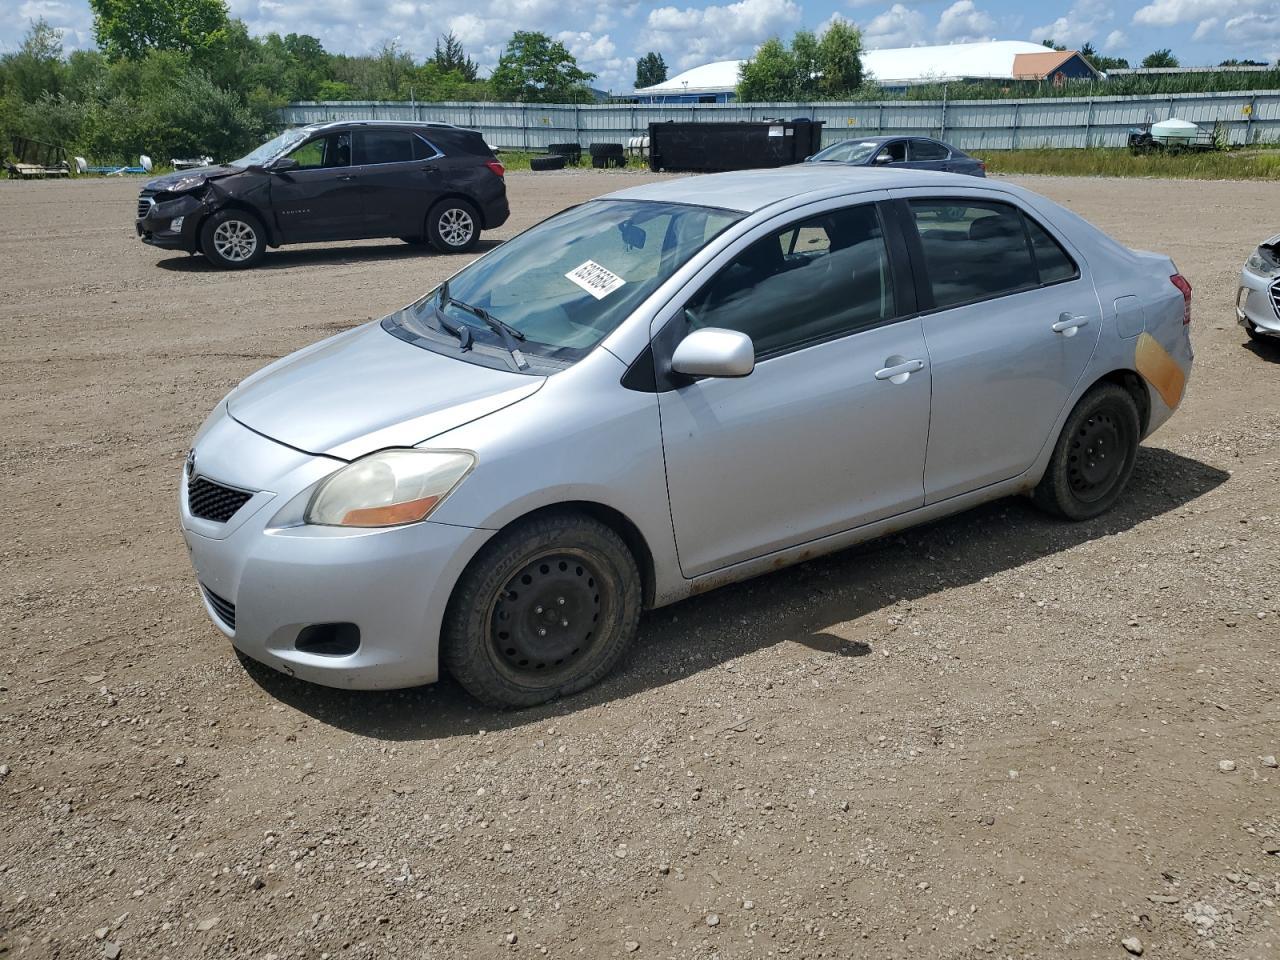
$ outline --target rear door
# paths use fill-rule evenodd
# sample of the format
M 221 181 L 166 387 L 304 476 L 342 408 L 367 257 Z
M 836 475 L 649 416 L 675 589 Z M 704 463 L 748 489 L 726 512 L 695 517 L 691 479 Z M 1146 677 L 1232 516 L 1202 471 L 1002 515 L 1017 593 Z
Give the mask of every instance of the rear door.
M 287 243 L 341 239 L 358 234 L 362 218 L 362 206 L 355 174 L 351 164 L 351 133 L 339 130 L 312 138 L 287 155 L 299 164 L 295 169 L 271 174 L 271 203 L 282 240 Z
M 1101 310 L 1085 261 L 1067 241 L 1005 197 L 991 194 L 948 195 L 912 190 L 897 209 L 908 227 L 932 372 L 931 422 L 925 468 L 927 504 L 1017 476 L 1028 469 L 1046 443 L 1057 439 L 1050 433 L 1091 357 L 1100 334 Z
M 440 190 L 439 151 L 411 129 L 357 129 L 354 144 L 355 161 L 359 168 L 363 213 L 364 237 L 416 237 L 422 235 L 427 211 Z
M 910 286 L 900 288 L 888 254 L 898 238 L 886 236 L 876 203 L 866 203 L 804 215 L 791 215 L 759 228 L 707 270 L 691 297 L 670 307 L 671 316 L 655 340 L 655 355 L 666 356 L 692 328 L 711 326 L 738 330 L 752 337 L 758 357 L 754 372 L 740 379 L 702 378 L 659 390 L 659 407 L 672 516 L 682 573 L 688 578 L 918 507 L 923 503 L 922 473 L 929 418 L 929 371 L 920 321 L 914 315 Z

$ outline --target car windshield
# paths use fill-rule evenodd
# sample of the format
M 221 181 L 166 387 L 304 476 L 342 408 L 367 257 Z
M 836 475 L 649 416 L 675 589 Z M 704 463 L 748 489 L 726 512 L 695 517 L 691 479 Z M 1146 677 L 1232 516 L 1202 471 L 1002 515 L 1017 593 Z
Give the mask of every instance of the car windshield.
M 243 157 L 230 162 L 231 166 L 244 167 L 263 164 L 272 159 L 289 151 L 306 139 L 309 134 L 304 130 L 296 128 L 287 130 L 271 140 L 261 145 Z
M 745 215 L 739 212 L 677 203 L 624 200 L 595 200 L 564 211 L 496 248 L 404 311 L 387 319 L 387 330 L 426 347 L 444 343 L 458 350 L 463 338 L 447 333 L 466 325 L 475 343 L 507 352 L 502 335 L 481 317 L 485 312 L 511 328 L 519 336 L 522 355 L 568 364 L 581 358 L 614 329 L 668 277 L 722 231 Z
M 861 163 L 870 158 L 882 144 L 872 141 L 863 141 L 847 140 L 833 145 L 819 152 L 812 157 L 813 162 L 844 162 Z

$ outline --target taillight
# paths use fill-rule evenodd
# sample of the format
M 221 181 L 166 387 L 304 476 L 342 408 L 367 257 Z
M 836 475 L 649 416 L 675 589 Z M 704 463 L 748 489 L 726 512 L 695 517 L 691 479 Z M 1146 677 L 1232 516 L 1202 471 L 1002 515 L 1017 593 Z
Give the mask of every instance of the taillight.
M 1192 287 L 1188 280 L 1179 273 L 1170 276 L 1171 283 L 1179 290 L 1183 297 L 1184 303 L 1184 311 L 1183 322 L 1185 326 L 1191 322 L 1191 309 Z
M 987 170 L 987 166 L 985 160 L 979 160 L 978 163 L 980 169 L 984 174 Z
M 494 174 L 500 178 L 504 177 L 505 171 L 503 164 L 496 160 L 486 161 L 486 165 Z

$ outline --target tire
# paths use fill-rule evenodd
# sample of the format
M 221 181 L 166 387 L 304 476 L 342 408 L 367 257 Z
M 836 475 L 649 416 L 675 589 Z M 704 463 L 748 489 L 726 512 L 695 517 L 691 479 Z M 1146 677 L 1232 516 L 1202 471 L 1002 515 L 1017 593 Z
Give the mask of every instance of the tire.
M 421 236 L 415 237 L 406 236 L 398 238 L 407 244 L 418 246 L 426 244 L 428 242 L 426 238 Z
M 1250 321 L 1246 319 L 1244 326 L 1247 335 L 1253 342 L 1260 343 L 1264 343 L 1272 338 L 1260 332 L 1256 326 Z
M 572 143 L 554 143 L 548 145 L 548 154 L 563 155 L 569 164 L 575 165 L 581 160 L 582 148 L 579 143 L 574 142 Z
M 1123 491 L 1133 472 L 1141 429 L 1138 407 L 1127 390 L 1115 384 L 1105 383 L 1096 386 L 1083 396 L 1066 420 L 1045 474 L 1033 492 L 1032 499 L 1045 511 L 1076 521 L 1094 518 L 1112 507 Z
M 589 145 L 589 152 L 593 159 L 600 157 L 604 157 L 623 156 L 623 147 L 621 143 L 593 143 Z
M 565 167 L 567 158 L 562 155 L 555 154 L 546 156 L 535 157 L 530 160 L 530 168 L 534 171 L 546 171 L 559 170 Z
M 597 682 L 612 669 L 636 634 L 641 606 L 641 580 L 634 557 L 617 533 L 597 520 L 578 513 L 555 511 L 531 518 L 499 533 L 483 547 L 459 580 L 446 612 L 441 639 L 441 659 L 447 669 L 473 697 L 490 706 L 502 708 L 527 707 L 579 691 Z
M 479 242 L 481 230 L 479 213 L 471 202 L 458 198 L 451 198 L 438 202 L 428 214 L 426 222 L 426 235 L 431 246 L 440 253 L 460 253 L 472 251 Z
M 208 261 L 222 269 L 244 269 L 256 266 L 265 254 L 267 238 L 262 224 L 253 214 L 237 209 L 219 210 L 209 216 L 201 226 L 200 235 L 201 249 Z

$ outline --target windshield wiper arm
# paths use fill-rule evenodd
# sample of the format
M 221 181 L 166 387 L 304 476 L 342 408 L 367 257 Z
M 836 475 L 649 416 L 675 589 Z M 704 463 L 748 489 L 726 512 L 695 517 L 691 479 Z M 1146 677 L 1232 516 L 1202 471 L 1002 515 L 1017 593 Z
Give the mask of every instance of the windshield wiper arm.
M 434 309 L 437 322 L 439 327 L 459 340 L 459 349 L 464 352 L 472 348 L 472 336 L 470 328 L 465 325 L 457 325 L 447 318 L 443 311 L 442 306 L 438 305 Z M 441 296 L 442 305 L 448 303 L 447 292 Z
M 519 348 L 518 341 L 523 341 L 527 338 L 523 332 L 495 317 L 485 309 L 459 300 L 449 295 L 447 283 L 442 287 L 440 299 L 442 306 L 451 304 L 470 313 L 482 321 L 493 331 L 498 334 L 519 370 L 527 369 L 529 365 Z

